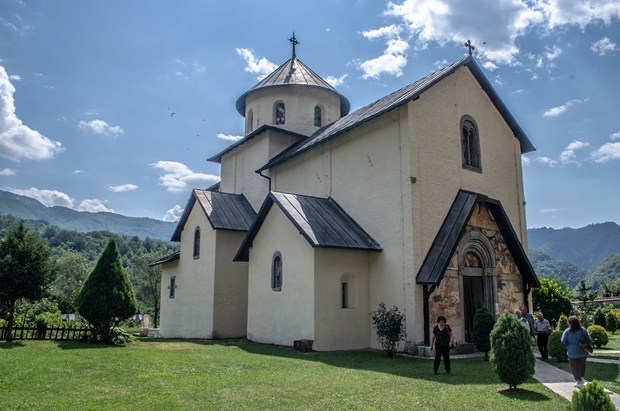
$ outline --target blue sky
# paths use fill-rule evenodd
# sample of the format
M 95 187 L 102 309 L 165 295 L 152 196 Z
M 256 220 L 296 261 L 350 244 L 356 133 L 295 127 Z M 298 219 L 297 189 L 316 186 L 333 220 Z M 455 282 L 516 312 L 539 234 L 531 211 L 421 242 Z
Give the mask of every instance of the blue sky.
M 355 110 L 465 56 L 464 40 L 471 39 L 476 48 L 474 55 L 492 84 L 538 150 L 523 157 L 528 227 L 581 227 L 590 223 L 620 221 L 620 23 L 620 0 L 581 1 L 569 0 L 481 0 L 461 1 L 396 0 L 392 2 L 374 0 L 191 2 L 154 1 L 0 0 L 0 189 L 36 198 L 47 206 L 60 205 L 84 211 L 112 211 L 120 214 L 169 220 L 177 219 L 193 187 L 205 188 L 219 180 L 220 167 L 205 160 L 230 144 L 243 133 L 243 119 L 235 110 L 235 100 L 270 71 L 291 57 L 289 38 L 294 30 L 299 41 L 297 57 L 347 96 Z

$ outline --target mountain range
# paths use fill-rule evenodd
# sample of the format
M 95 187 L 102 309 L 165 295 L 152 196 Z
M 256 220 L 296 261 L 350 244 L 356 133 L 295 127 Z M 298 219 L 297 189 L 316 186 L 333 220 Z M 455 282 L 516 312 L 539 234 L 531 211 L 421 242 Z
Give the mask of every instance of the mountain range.
M 108 212 L 99 212 L 95 213 L 81 212 L 65 207 L 58 206 L 48 207 L 32 198 L 0 190 L 0 215 L 8 215 L 27 220 L 42 220 L 63 229 L 82 232 L 101 231 L 108 231 L 118 234 L 169 241 L 176 226 L 176 223 L 162 221 L 144 217 L 130 217 Z

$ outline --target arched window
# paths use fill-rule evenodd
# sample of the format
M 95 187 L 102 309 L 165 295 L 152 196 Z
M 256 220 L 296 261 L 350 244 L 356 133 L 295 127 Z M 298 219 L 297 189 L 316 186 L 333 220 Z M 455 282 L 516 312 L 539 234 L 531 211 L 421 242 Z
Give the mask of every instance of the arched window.
M 474 120 L 471 116 L 462 116 L 461 123 L 462 162 L 463 168 L 471 169 L 477 171 L 481 171 L 480 146 L 478 129 Z
M 194 234 L 193 254 L 193 258 L 195 259 L 199 259 L 200 255 L 200 227 L 196 227 Z
M 253 111 L 254 110 L 250 109 L 247 114 L 246 117 L 246 134 L 251 132 L 253 128 Z
M 321 107 L 317 105 L 317 106 L 314 107 L 314 125 L 318 127 L 321 127 L 322 125 L 322 112 Z
M 271 274 L 271 286 L 273 291 L 281 291 L 282 287 L 282 257 L 280 252 L 276 252 L 273 257 Z
M 277 125 L 281 124 L 285 124 L 285 107 L 284 103 L 280 101 L 275 104 L 274 111 L 274 123 Z

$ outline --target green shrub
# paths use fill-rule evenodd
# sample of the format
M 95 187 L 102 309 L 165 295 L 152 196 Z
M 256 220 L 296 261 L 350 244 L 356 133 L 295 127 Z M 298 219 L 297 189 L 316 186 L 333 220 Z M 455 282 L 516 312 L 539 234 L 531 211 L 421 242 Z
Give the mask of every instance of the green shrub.
M 377 334 L 377 339 L 380 343 L 382 347 L 389 357 L 393 357 L 399 342 L 405 338 L 405 322 L 404 315 L 400 312 L 396 306 L 389 310 L 386 309 L 385 304 L 381 302 L 377 311 L 371 313 L 372 322 Z
M 485 353 L 485 361 L 488 361 L 488 353 L 490 350 L 490 334 L 494 325 L 494 319 L 486 307 L 481 307 L 475 314 L 473 322 L 473 341 L 477 350 Z
M 572 401 L 572 406 L 575 411 L 615 411 L 616 409 L 610 398 L 605 392 L 603 387 L 599 382 L 594 380 L 577 390 L 573 392 Z
M 605 314 L 606 320 L 606 329 L 613 334 L 615 334 L 615 332 L 618 328 L 618 321 L 617 317 L 614 312 L 610 311 Z
M 562 345 L 561 340 L 563 331 L 555 330 L 550 335 L 548 341 L 548 352 L 550 356 L 559 362 L 563 362 L 567 361 L 567 352 L 566 348 Z
M 562 331 L 569 327 L 568 326 L 567 316 L 563 314 L 561 314 L 558 320 L 557 326 L 557 330 Z
M 593 320 L 595 325 L 598 325 L 602 327 L 606 327 L 606 322 L 605 313 L 601 308 L 597 308 L 595 312 L 594 311 Z
M 605 328 L 598 325 L 592 325 L 587 329 L 592 339 L 592 344 L 593 342 L 594 347 L 599 348 L 608 344 L 608 336 Z
M 510 389 L 513 390 L 519 385 L 534 374 L 535 359 L 532 346 L 529 331 L 512 313 L 504 313 L 499 319 L 495 325 L 490 335 L 491 349 L 491 362 L 494 369 L 501 381 L 508 384 Z

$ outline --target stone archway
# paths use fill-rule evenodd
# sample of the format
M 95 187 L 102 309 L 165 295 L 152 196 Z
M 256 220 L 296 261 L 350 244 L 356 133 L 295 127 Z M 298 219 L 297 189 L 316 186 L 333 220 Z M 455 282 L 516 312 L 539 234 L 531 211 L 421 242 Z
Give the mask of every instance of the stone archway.
M 497 279 L 495 257 L 492 245 L 487 237 L 479 231 L 469 230 L 463 236 L 460 242 L 458 250 L 459 289 L 462 315 L 462 332 L 461 339 L 466 342 L 472 342 L 473 319 L 476 311 L 484 305 L 494 317 L 498 309 L 497 288 Z

